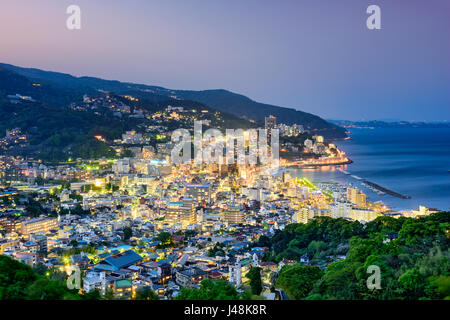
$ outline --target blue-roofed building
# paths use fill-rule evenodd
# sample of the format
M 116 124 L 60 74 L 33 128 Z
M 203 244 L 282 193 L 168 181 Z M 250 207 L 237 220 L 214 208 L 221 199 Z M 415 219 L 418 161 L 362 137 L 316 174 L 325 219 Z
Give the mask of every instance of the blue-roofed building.
M 171 261 L 172 262 L 179 257 L 178 256 L 177 254 L 169 254 L 167 257 L 167 259 Z
M 148 259 L 151 260 L 155 260 L 159 258 L 159 255 L 153 252 L 149 252 L 147 256 Z
M 177 206 L 181 207 L 183 206 L 183 202 L 181 201 L 171 201 L 173 202 L 168 202 L 167 205 L 170 206 Z
M 98 257 L 101 259 L 103 259 L 111 255 L 111 253 L 109 252 L 104 252 L 100 254 L 98 254 Z
M 101 261 L 97 267 L 101 268 L 112 269 L 112 271 L 117 271 L 123 268 L 125 268 L 142 261 L 144 258 L 131 249 L 122 253 L 107 257 L 102 261 Z
M 159 266 L 163 265 L 164 264 L 171 264 L 171 261 L 168 259 L 162 259 L 157 262 Z

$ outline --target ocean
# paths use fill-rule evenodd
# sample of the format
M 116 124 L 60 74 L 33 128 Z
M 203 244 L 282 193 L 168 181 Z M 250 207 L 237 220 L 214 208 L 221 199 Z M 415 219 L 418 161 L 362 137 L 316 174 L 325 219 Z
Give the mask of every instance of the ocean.
M 333 181 L 341 183 L 350 183 L 358 187 L 366 194 L 369 201 L 382 201 L 394 210 L 405 210 L 416 209 L 421 205 L 431 208 L 450 211 L 450 128 L 380 128 L 370 129 L 350 129 L 351 139 L 334 143 L 345 152 L 354 163 L 340 167 L 356 176 L 360 177 L 401 194 L 411 196 L 411 199 L 402 199 L 389 195 L 380 195 L 360 185 L 360 181 L 339 171 L 334 167 L 324 167 L 312 169 L 297 169 L 295 173 L 298 176 L 304 176 L 315 182 L 326 181 Z

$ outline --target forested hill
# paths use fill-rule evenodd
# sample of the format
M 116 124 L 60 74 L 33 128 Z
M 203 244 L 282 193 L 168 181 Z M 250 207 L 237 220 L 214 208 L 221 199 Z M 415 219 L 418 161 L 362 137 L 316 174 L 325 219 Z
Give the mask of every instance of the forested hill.
M 256 102 L 245 96 L 225 90 L 207 90 L 203 91 L 176 91 L 176 94 L 180 97 L 201 102 L 206 104 L 213 108 L 247 118 L 263 122 L 265 117 L 269 115 L 273 115 L 277 117 L 277 122 L 291 125 L 296 123 L 303 125 L 305 129 L 310 130 L 314 133 L 330 138 L 342 138 L 346 137 L 345 130 L 315 115 L 290 108 L 287 108 Z
M 416 300 L 450 299 L 450 253 L 449 244 L 450 212 L 440 212 L 417 218 L 396 218 L 384 216 L 364 224 L 354 221 L 324 217 L 316 218 L 306 224 L 291 224 L 281 231 L 277 231 L 273 237 L 262 236 L 254 245 L 269 248 L 263 260 L 278 262 L 284 259 L 299 261 L 301 257 L 307 255 L 309 259 L 306 264 L 295 263 L 284 266 L 279 273 L 275 286 L 284 290 L 291 299 L 301 299 L 320 300 L 324 299 L 341 300 L 364 300 L 368 299 L 395 300 L 401 299 Z M 366 284 L 370 273 L 366 270 L 371 266 L 380 267 L 380 289 L 369 289 Z
M 189 100 L 202 103 L 214 109 L 251 120 L 262 124 L 266 116 L 273 115 L 277 117 L 279 123 L 304 125 L 304 129 L 308 129 L 327 138 L 346 138 L 346 130 L 315 115 L 289 108 L 285 108 L 256 102 L 247 97 L 225 90 L 188 91 L 184 90 L 174 90 L 161 87 L 107 80 L 91 77 L 75 77 L 71 75 L 55 72 L 51 72 L 30 68 L 23 68 L 7 64 L 0 64 L 0 77 L 5 78 L 0 83 L 0 91 L 10 94 L 20 93 L 13 91 L 21 90 L 21 94 L 30 95 L 42 101 L 59 106 L 63 106 L 71 100 L 80 99 L 83 94 L 91 94 L 95 92 L 111 92 L 122 95 L 131 95 L 151 101 L 163 101 L 168 99 Z M 13 79 L 19 75 L 27 80 L 28 84 L 15 86 L 15 83 L 8 83 L 8 79 Z M 9 72 L 8 76 L 4 72 Z M 35 85 L 40 83 L 40 87 Z

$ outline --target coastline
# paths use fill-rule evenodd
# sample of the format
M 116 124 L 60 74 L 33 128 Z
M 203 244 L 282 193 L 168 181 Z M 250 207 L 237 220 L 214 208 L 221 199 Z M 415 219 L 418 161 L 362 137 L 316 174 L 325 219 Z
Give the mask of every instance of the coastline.
M 407 197 L 398 197 L 392 194 L 380 195 L 374 194 L 370 196 L 374 200 L 380 200 L 397 210 L 407 210 L 416 209 L 421 205 L 431 208 L 438 208 L 442 210 L 449 210 L 450 186 L 448 178 L 450 150 L 449 128 L 411 128 L 375 128 L 374 130 L 362 128 L 349 128 L 351 139 L 344 141 L 336 141 L 336 146 L 352 157 L 353 163 L 347 170 L 353 175 L 359 176 L 384 188 Z M 320 179 L 326 179 L 327 173 L 323 173 Z
M 329 166 L 340 166 L 347 165 L 353 163 L 353 160 L 347 158 L 347 160 L 339 162 L 333 163 L 300 163 L 290 164 L 284 167 L 289 168 L 311 168 Z

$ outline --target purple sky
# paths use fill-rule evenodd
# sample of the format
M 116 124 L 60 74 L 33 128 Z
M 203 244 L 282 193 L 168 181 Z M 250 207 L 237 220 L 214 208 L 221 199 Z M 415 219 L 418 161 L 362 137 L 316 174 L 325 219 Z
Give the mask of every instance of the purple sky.
M 295 108 L 314 113 L 326 118 L 358 120 L 365 119 L 398 118 L 408 120 L 450 120 L 450 0 L 270 0 L 108 0 L 0 0 L 0 62 L 61 72 L 156 85 L 177 89 L 209 89 L 222 88 L 244 94 L 257 101 Z M 71 4 L 80 5 L 82 12 L 82 31 L 70 31 L 66 29 L 66 7 Z M 382 14 L 382 30 L 371 31 L 366 28 L 366 8 L 372 4 L 380 5 Z

